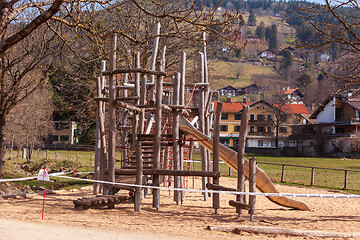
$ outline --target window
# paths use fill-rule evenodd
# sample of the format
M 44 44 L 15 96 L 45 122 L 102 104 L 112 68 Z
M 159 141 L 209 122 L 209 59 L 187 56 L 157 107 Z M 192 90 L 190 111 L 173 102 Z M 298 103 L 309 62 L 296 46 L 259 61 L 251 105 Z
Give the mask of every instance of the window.
M 240 132 L 240 126 L 234 126 L 234 132 Z
M 241 120 L 241 113 L 235 113 L 235 120 Z
M 254 126 L 250 126 L 250 130 L 248 131 L 253 132 L 255 131 L 255 130 Z
M 258 126 L 257 128 L 257 132 L 265 132 L 265 127 L 263 126 Z
M 258 140 L 258 146 L 261 147 L 263 146 L 263 140 Z
M 250 114 L 250 120 L 255 120 L 255 118 L 254 114 Z
M 336 108 L 335 113 L 335 117 L 337 121 L 342 120 L 344 120 L 344 109 L 342 108 Z
M 228 126 L 226 125 L 220 125 L 220 131 L 228 131 Z
M 280 127 L 279 130 L 280 133 L 287 133 L 287 128 L 285 127 Z
M 267 120 L 272 120 L 272 115 L 267 115 Z
M 61 135 L 60 137 L 60 141 L 68 141 L 69 140 L 69 136 L 67 135 Z
M 264 121 L 265 120 L 265 116 L 261 114 L 258 114 L 257 116 L 257 120 L 260 121 Z
M 51 138 L 52 141 L 58 141 L 58 135 L 52 135 Z
M 275 141 L 271 141 L 271 147 L 274 148 L 276 147 L 276 145 Z
M 228 113 L 222 113 L 221 116 L 222 121 L 223 120 L 227 120 L 228 118 Z
M 272 127 L 268 127 L 267 130 L 268 133 L 272 133 Z

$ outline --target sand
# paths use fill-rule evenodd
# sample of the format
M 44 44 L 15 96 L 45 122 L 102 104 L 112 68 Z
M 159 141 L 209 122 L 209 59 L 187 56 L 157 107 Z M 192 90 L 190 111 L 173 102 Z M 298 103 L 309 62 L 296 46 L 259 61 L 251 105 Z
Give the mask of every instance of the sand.
M 233 195 L 221 194 L 221 208 L 218 215 L 214 214 L 211 197 L 206 203 L 200 193 L 186 193 L 186 201 L 181 205 L 176 205 L 173 199 L 173 193 L 168 191 L 161 191 L 161 206 L 159 211 L 152 208 L 152 196 L 148 195 L 143 202 L 141 213 L 134 212 L 132 203 L 119 204 L 113 209 L 99 209 L 75 210 L 72 201 L 80 197 L 90 197 L 92 190 L 90 186 L 79 190 L 69 191 L 56 191 L 56 194 L 46 196 L 44 220 L 41 220 L 42 206 L 42 195 L 33 195 L 27 199 L 16 199 L 0 201 L 0 239 L 4 240 L 11 239 L 43 239 L 42 235 L 50 239 L 122 239 L 204 239 L 208 240 L 219 239 L 316 239 L 312 238 L 294 237 L 275 235 L 255 234 L 242 232 L 240 234 L 210 231 L 205 229 L 209 225 L 244 225 L 269 226 L 305 230 L 316 230 L 343 233 L 360 233 L 360 199 L 340 199 L 298 198 L 312 209 L 308 212 L 288 209 L 274 204 L 264 197 L 257 197 L 256 211 L 253 222 L 249 222 L 249 215 L 245 212 L 242 217 L 238 218 L 234 208 L 228 205 L 229 200 L 236 199 Z M 285 193 L 307 193 L 342 194 L 321 189 L 301 188 L 288 186 L 276 185 L 279 191 Z M 220 185 L 231 187 L 236 186 L 236 178 L 220 178 Z M 200 179 L 196 178 L 195 187 L 199 187 Z M 188 179 L 192 186 L 192 178 Z

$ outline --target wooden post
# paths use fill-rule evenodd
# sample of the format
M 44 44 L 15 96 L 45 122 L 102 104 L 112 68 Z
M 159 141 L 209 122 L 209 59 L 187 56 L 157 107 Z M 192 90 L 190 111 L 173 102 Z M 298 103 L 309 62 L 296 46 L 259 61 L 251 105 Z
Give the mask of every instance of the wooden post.
M 285 166 L 283 163 L 282 167 L 281 178 L 281 182 L 284 182 Z
M 55 161 L 57 161 L 57 152 L 55 152 Z
M 348 176 L 348 172 L 349 171 L 345 170 L 345 174 L 344 183 L 344 189 L 347 189 Z
M 179 139 L 180 138 L 179 131 L 179 111 L 174 111 L 173 114 L 173 122 L 172 126 L 173 140 L 173 152 L 174 170 L 182 170 L 184 169 L 181 169 L 180 156 L 180 146 L 178 138 Z M 175 105 L 179 105 L 180 82 L 180 73 L 176 72 L 174 80 L 173 95 L 173 104 Z M 181 192 L 176 190 L 174 192 L 174 200 L 178 205 L 181 200 Z M 174 179 L 174 186 L 175 188 L 179 188 L 181 187 L 180 180 L 181 176 L 175 176 Z
M 193 158 L 194 142 L 195 141 L 191 141 L 189 147 L 189 160 L 192 160 L 192 165 L 191 170 L 194 171 L 195 169 L 195 160 Z M 193 184 L 193 189 L 195 189 L 195 176 L 193 176 L 193 181 L 192 186 Z
M 76 166 L 78 166 L 79 156 L 77 152 L 76 155 Z
M 116 102 L 116 76 L 113 74 L 109 76 L 109 125 L 108 142 L 109 140 L 108 149 L 108 171 L 107 181 L 111 182 L 115 182 L 115 161 L 116 139 L 116 110 L 115 106 Z M 109 71 L 111 72 L 116 69 L 116 54 L 117 38 L 117 34 L 113 33 L 111 37 L 110 49 L 109 62 Z M 113 195 L 112 185 L 106 187 L 106 192 L 105 194 L 109 195 Z
M 141 79 L 140 88 L 140 105 L 145 105 L 146 103 L 146 84 L 147 80 L 146 75 L 142 75 Z M 140 113 L 139 120 L 139 129 L 141 134 L 143 134 L 145 129 L 145 111 L 143 111 Z
M 46 160 L 48 160 L 48 150 L 46 150 Z
M 155 112 L 154 141 L 154 157 L 153 168 L 155 169 L 159 169 L 161 156 L 161 130 L 162 108 L 163 86 L 162 81 L 163 83 L 163 77 L 159 76 L 157 77 L 156 88 L 156 107 Z M 154 189 L 153 192 L 153 207 L 157 209 L 158 211 L 160 208 L 160 190 L 158 189 Z M 166 46 L 164 46 L 164 47 L 161 54 L 161 60 L 160 67 L 159 71 L 164 71 L 165 65 L 165 60 Z M 153 182 L 154 186 L 159 186 L 160 182 L 159 176 L 154 176 L 153 178 Z
M 158 36 L 160 33 L 161 24 L 159 23 L 158 22 L 155 26 L 154 33 L 155 36 L 153 46 L 150 65 L 150 70 L 155 70 L 156 66 L 156 58 L 157 60 L 159 41 L 160 37 Z M 154 99 L 154 88 L 152 85 L 149 89 L 148 96 L 148 101 L 153 101 Z M 150 83 L 154 83 L 155 81 L 155 77 L 154 75 L 150 75 Z
M 256 158 L 254 157 L 249 160 L 249 192 L 254 193 L 256 192 Z M 249 202 L 250 208 L 249 212 L 250 216 L 250 221 L 253 221 L 253 216 L 255 212 L 256 195 L 250 195 L 249 198 Z
M 311 168 L 311 186 L 314 185 L 314 172 L 315 168 Z
M 245 150 L 247 131 L 249 108 L 246 106 L 244 106 L 241 119 L 239 136 L 238 149 L 238 174 L 237 189 L 242 192 L 246 191 L 245 190 L 245 179 L 244 160 Z M 246 203 L 245 196 L 246 195 L 237 195 L 236 200 L 242 203 Z M 239 217 L 240 217 L 242 213 L 242 209 L 240 208 L 236 208 L 236 212 L 237 212 Z
M 222 109 L 222 102 L 217 102 L 217 106 L 216 109 L 214 126 L 213 139 L 213 171 L 218 173 L 219 169 L 219 146 L 220 126 L 220 121 Z M 213 193 L 213 207 L 215 210 L 215 214 L 217 214 L 220 206 L 220 198 L 219 193 Z M 213 184 L 219 185 L 219 177 L 214 177 L 213 180 Z
M 138 116 L 139 115 L 134 112 L 132 118 L 132 141 L 134 142 L 136 158 L 136 185 L 142 185 L 143 183 L 143 164 L 142 155 L 141 144 L 138 140 L 137 133 L 138 125 Z M 136 187 L 135 193 L 134 210 L 138 212 L 141 210 L 142 189 L 141 187 Z
M 126 128 L 127 126 L 127 115 L 128 110 L 126 108 L 122 108 L 122 110 L 121 115 L 122 113 L 121 120 L 121 128 L 122 132 L 121 136 L 122 148 L 121 150 L 122 154 L 122 159 L 123 161 L 122 163 L 123 165 L 125 160 L 128 156 L 128 149 L 126 148 L 127 134 Z M 126 84 L 128 79 L 128 75 L 126 72 L 123 76 L 123 84 Z M 128 97 L 128 93 L 126 89 L 125 88 L 122 92 L 122 97 Z M 121 167 L 123 167 L 122 165 Z
M 180 86 L 179 93 L 179 105 L 184 106 L 185 106 L 185 94 L 186 74 L 186 53 L 184 52 L 182 52 L 181 59 L 181 64 L 179 80 L 180 81 L 179 86 Z M 183 170 L 184 170 L 184 148 L 183 143 L 185 142 L 182 142 L 181 146 L 180 144 L 180 169 Z M 185 199 L 185 191 L 181 191 L 181 202 L 182 204 Z M 182 176 L 180 179 L 180 187 L 183 188 L 184 188 L 184 179 Z
M 106 181 L 107 179 L 105 174 L 107 166 L 106 144 L 105 129 L 105 103 L 99 100 L 98 105 L 99 115 L 97 119 L 99 121 L 100 135 L 101 149 L 100 147 L 99 165 L 100 169 L 99 180 Z M 102 97 L 103 95 L 102 90 L 104 89 L 105 83 L 105 78 L 102 73 L 106 70 L 106 61 L 102 60 L 104 61 L 101 61 L 101 70 L 98 86 L 98 95 Z M 103 192 L 104 193 L 106 192 L 105 185 L 101 183 L 99 185 L 99 192 Z
M 205 131 L 205 121 L 204 100 L 204 91 L 202 87 L 199 87 L 199 95 L 198 93 L 199 104 L 198 109 L 199 107 L 199 118 L 200 132 L 204 133 Z M 199 52 L 199 83 L 204 83 L 204 54 Z M 200 146 L 201 159 L 202 171 L 207 171 L 208 169 L 208 165 L 207 154 L 206 149 L 202 146 Z M 203 176 L 202 181 L 202 189 L 206 189 L 207 178 Z M 207 201 L 208 199 L 208 194 L 204 194 L 204 200 Z

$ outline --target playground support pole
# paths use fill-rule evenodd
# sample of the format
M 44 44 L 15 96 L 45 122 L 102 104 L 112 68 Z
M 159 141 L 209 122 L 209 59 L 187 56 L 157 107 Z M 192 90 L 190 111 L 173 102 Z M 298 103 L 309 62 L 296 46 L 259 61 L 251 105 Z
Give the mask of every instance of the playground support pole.
M 199 111 L 199 118 L 200 132 L 204 133 L 205 131 L 205 122 L 204 95 L 204 91 L 203 87 L 199 87 L 198 97 L 199 101 L 199 107 L 198 105 Z M 204 83 L 204 54 L 200 52 L 199 53 L 199 83 Z M 202 146 L 200 147 L 201 159 L 202 171 L 207 171 L 208 169 L 208 165 L 207 154 L 206 149 Z M 202 189 L 206 189 L 207 178 L 203 176 L 202 181 Z M 208 194 L 204 193 L 204 201 L 208 201 Z
M 115 182 L 115 160 L 116 138 L 116 110 L 115 106 L 116 102 L 116 76 L 113 74 L 109 76 L 109 139 L 108 162 L 108 173 L 107 180 L 110 182 Z M 117 34 L 113 33 L 111 37 L 110 49 L 109 62 L 109 71 L 111 72 L 116 69 L 116 56 Z M 113 193 L 111 186 L 107 186 L 105 194 L 112 195 Z
M 246 191 L 245 190 L 245 184 L 244 162 L 245 148 L 247 131 L 248 119 L 249 108 L 245 105 L 242 111 L 243 111 L 241 118 L 239 137 L 238 146 L 238 174 L 237 189 L 242 192 Z M 246 203 L 245 196 L 246 195 L 236 195 L 236 200 L 242 203 Z M 237 212 L 239 217 L 240 217 L 242 213 L 242 209 L 238 207 L 237 206 L 236 211 Z
M 256 158 L 254 157 L 249 160 L 249 192 L 255 193 L 256 191 Z M 250 195 L 249 198 L 249 202 L 250 208 L 249 212 L 250 216 L 250 221 L 253 221 L 253 216 L 255 212 L 256 195 Z
M 217 106 L 216 108 L 214 125 L 213 140 L 213 171 L 215 172 L 219 172 L 219 145 L 220 125 L 220 121 L 223 103 L 221 102 L 217 102 Z M 220 198 L 219 193 L 213 193 L 213 208 L 215 209 L 215 213 L 216 215 L 220 206 Z M 218 185 L 219 185 L 219 177 L 214 177 L 213 180 L 213 184 Z
M 179 101 L 179 105 L 184 106 L 185 106 L 185 95 L 186 71 L 186 53 L 184 52 L 182 52 L 181 59 L 180 78 L 180 84 Z M 181 144 L 180 149 L 180 170 L 184 170 L 184 148 L 183 144 Z M 181 202 L 182 204 L 185 199 L 185 191 L 181 191 Z M 180 179 L 180 184 L 181 188 L 184 188 L 184 179 L 182 176 Z
M 143 183 L 143 164 L 141 146 L 140 141 L 139 143 L 137 135 L 138 123 L 138 114 L 134 112 L 132 118 L 132 139 L 134 143 L 136 158 L 136 185 L 142 185 Z M 135 194 L 134 209 L 137 213 L 141 210 L 142 188 L 140 187 L 136 187 Z
M 173 152 L 174 170 L 183 170 L 179 168 L 182 166 L 181 165 L 180 160 L 180 146 L 179 137 L 180 139 L 179 130 L 179 111 L 177 110 L 173 112 L 173 124 L 172 128 L 173 138 Z M 180 82 L 180 73 L 176 72 L 175 74 L 173 92 L 173 105 L 179 105 Z M 175 189 L 174 194 L 174 201 L 176 202 L 177 206 L 181 200 L 181 192 Z M 174 187 L 176 188 L 180 188 L 181 186 L 180 181 L 181 177 L 179 176 L 175 176 L 174 179 Z
M 156 88 L 156 98 L 155 121 L 155 125 L 154 129 L 155 133 L 154 138 L 155 138 L 154 147 L 154 157 L 153 168 L 155 169 L 159 169 L 161 156 L 161 129 L 162 109 L 163 87 L 163 79 L 162 75 L 157 77 Z M 160 190 L 158 189 L 154 189 L 153 192 L 153 207 L 157 209 L 158 211 L 160 208 Z M 166 46 L 164 46 L 164 47 L 161 54 L 160 71 L 164 71 L 165 65 L 165 60 Z M 153 179 L 153 183 L 156 187 L 160 185 L 160 180 L 159 176 L 154 176 Z

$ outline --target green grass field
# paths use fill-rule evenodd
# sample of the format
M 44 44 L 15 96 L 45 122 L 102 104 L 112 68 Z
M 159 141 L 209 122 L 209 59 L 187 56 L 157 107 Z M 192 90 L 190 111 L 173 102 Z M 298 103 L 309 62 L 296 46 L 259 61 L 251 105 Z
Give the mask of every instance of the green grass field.
M 215 62 L 209 62 L 209 74 L 211 77 L 210 81 L 212 89 L 218 89 L 230 85 L 237 88 L 247 86 L 253 83 L 253 79 L 252 79 L 254 75 L 276 75 L 272 67 L 266 67 L 240 62 L 235 62 L 217 61 Z M 240 72 L 238 80 L 236 79 L 236 75 L 240 68 Z
M 75 169 L 76 172 L 88 172 L 93 171 L 94 152 L 85 151 L 63 151 L 47 151 L 47 161 L 46 158 L 46 151 L 34 151 L 33 158 L 30 163 L 18 156 L 15 151 L 11 160 L 7 160 L 5 166 L 5 178 L 12 178 L 24 176 L 24 172 L 35 176 L 39 170 L 45 166 L 49 167 L 53 172 L 68 171 Z M 287 164 L 314 167 L 320 167 L 344 169 L 355 170 L 360 170 L 360 159 L 322 158 L 286 157 L 281 157 L 259 156 L 248 154 L 248 158 L 256 156 L 259 167 L 275 182 L 280 183 L 282 166 L 275 165 L 261 164 L 262 163 L 268 163 Z M 344 171 L 339 171 L 320 169 L 315 169 L 315 175 L 314 187 L 326 188 L 336 190 L 344 190 Z M 285 171 L 283 184 L 303 186 L 310 186 L 311 176 L 311 168 L 303 168 L 286 166 Z M 347 179 L 348 183 L 346 191 L 358 194 L 360 194 L 360 173 L 352 172 L 348 172 Z M 58 178 L 56 183 L 50 183 L 49 187 L 54 189 L 59 188 L 71 188 L 73 182 L 71 181 Z M 220 170 L 223 176 L 229 176 L 229 167 L 225 164 L 220 164 Z M 21 184 L 34 186 L 43 185 L 38 181 L 26 181 Z M 79 187 L 88 183 L 78 180 L 75 184 Z M 195 152 L 194 160 L 200 160 L 200 154 Z M 195 170 L 200 170 L 200 163 L 195 163 Z M 236 172 L 232 170 L 231 177 L 236 177 Z M 116 162 L 116 167 L 120 169 L 120 162 Z M 117 159 L 120 159 L 120 152 L 117 152 Z

